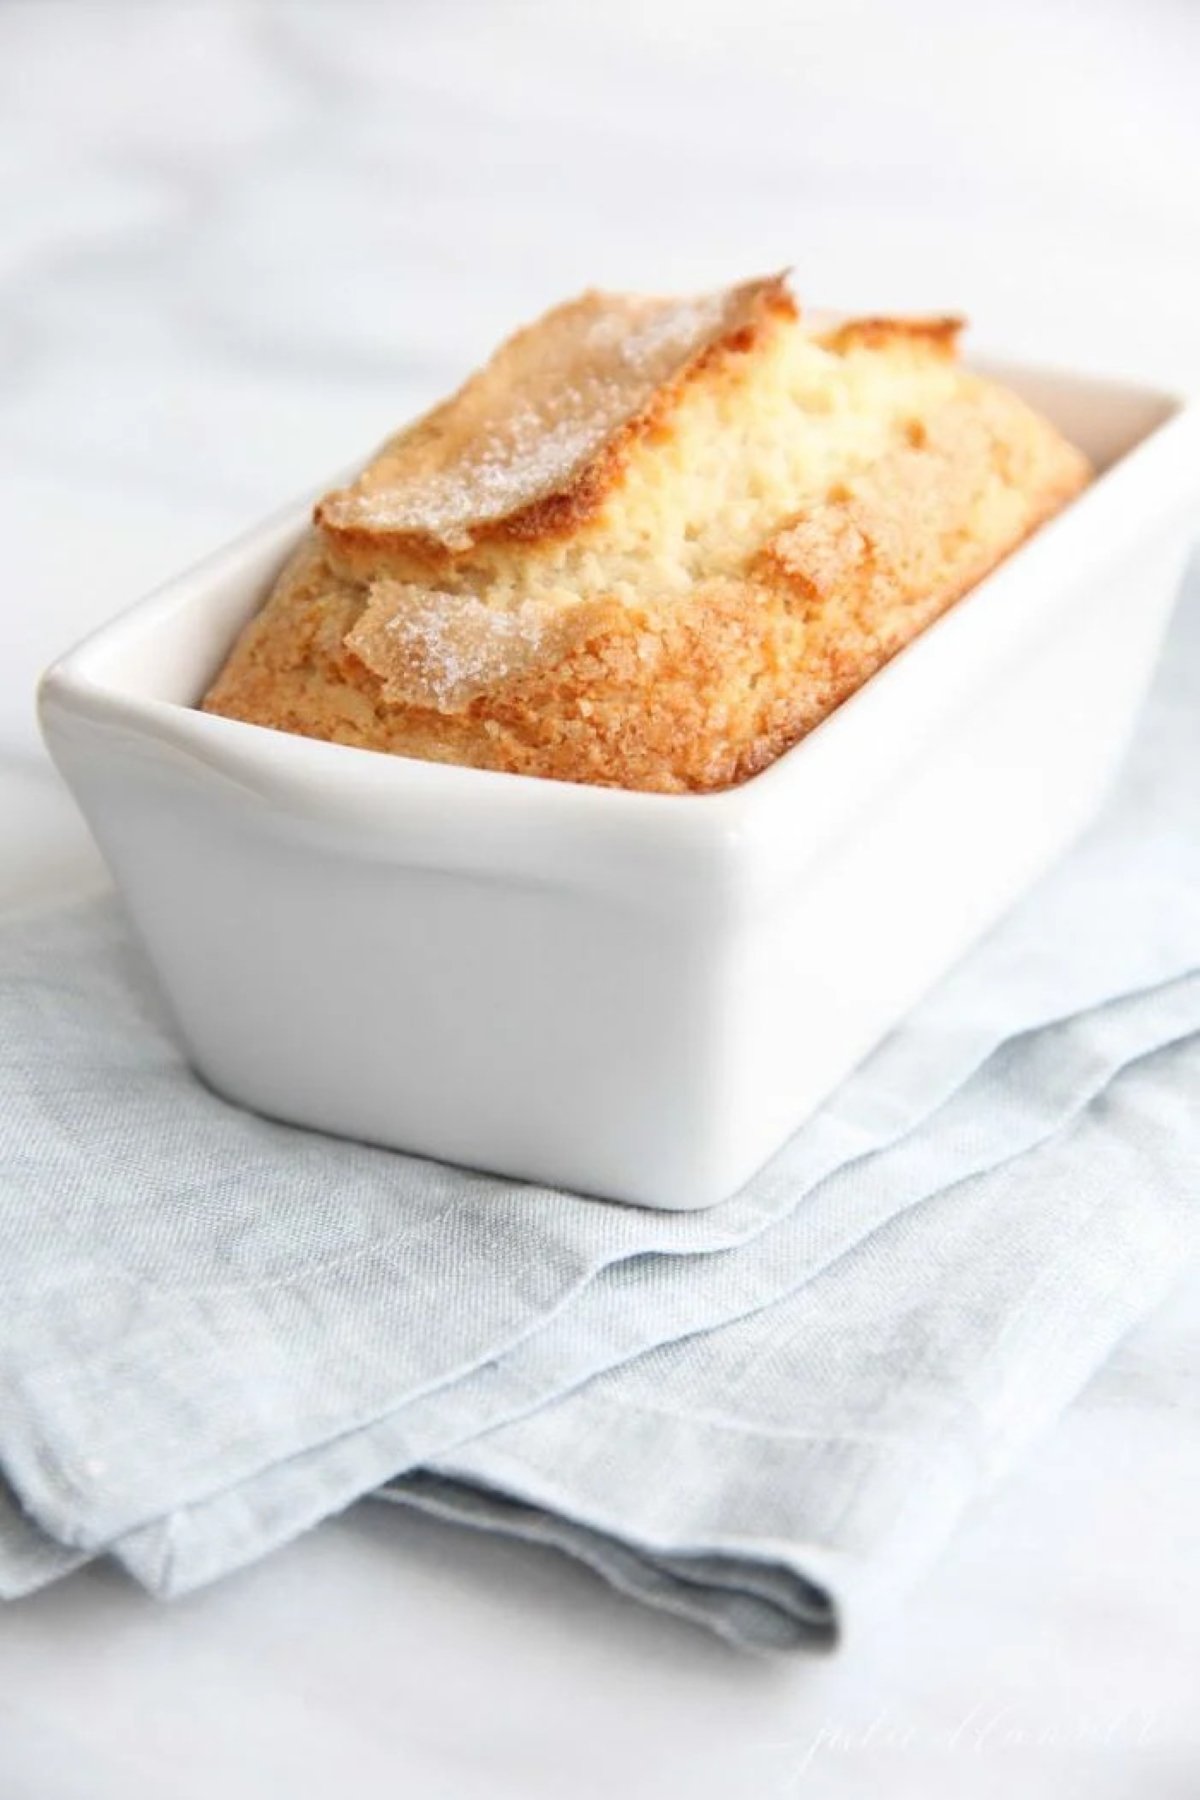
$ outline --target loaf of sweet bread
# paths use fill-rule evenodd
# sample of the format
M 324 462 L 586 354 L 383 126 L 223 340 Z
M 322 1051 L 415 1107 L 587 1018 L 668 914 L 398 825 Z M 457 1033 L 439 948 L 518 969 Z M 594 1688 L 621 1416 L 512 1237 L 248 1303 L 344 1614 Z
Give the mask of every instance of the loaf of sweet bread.
M 514 335 L 455 395 L 387 443 L 351 485 L 317 505 L 314 525 L 201 703 L 227 717 L 378 751 L 544 777 L 667 792 L 714 790 L 749 778 L 803 736 L 1082 487 L 1090 474 L 1084 457 L 1022 400 L 957 361 L 958 320 L 864 318 L 824 327 L 803 322 L 783 280 L 771 277 L 693 301 L 588 293 Z

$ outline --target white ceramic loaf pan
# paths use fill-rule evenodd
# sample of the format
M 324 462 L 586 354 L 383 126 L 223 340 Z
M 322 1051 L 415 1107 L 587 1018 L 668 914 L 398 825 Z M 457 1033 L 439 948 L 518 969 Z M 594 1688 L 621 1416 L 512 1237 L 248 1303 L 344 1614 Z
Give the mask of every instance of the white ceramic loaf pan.
M 44 734 L 118 881 L 198 1070 L 224 1096 L 282 1120 L 599 1196 L 676 1210 L 710 1206 L 741 1186 L 902 1014 L 1077 834 L 1097 806 L 1126 741 L 1158 650 L 1196 512 L 1200 451 L 1195 409 L 1142 387 L 1005 366 L 991 369 L 1052 418 L 1105 470 L 1100 480 L 793 750 L 744 787 L 711 796 L 655 796 L 435 765 L 303 739 L 191 711 L 307 520 L 307 506 L 263 526 L 109 624 L 49 670 L 40 693 Z

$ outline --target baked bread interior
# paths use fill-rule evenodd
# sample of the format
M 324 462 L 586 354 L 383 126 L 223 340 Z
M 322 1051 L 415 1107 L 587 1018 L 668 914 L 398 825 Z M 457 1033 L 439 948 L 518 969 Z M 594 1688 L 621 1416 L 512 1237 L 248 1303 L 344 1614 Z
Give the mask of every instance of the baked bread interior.
M 544 777 L 663 792 L 710 791 L 747 779 L 802 737 L 1087 483 L 1087 460 L 1021 399 L 957 361 L 958 320 L 861 318 L 831 326 L 804 322 L 782 278 L 763 279 L 693 301 L 587 293 L 514 335 L 455 395 L 384 445 L 354 483 L 323 498 L 307 536 L 201 703 L 227 717 L 383 752 Z

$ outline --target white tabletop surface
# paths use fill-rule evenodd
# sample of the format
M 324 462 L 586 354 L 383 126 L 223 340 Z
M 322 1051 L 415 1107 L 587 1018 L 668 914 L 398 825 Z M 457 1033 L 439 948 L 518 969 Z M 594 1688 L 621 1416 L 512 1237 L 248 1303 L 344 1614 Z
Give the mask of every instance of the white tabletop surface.
M 821 304 L 966 310 L 987 340 L 1029 355 L 1193 380 L 1199 376 L 1200 10 L 1181 0 L 912 0 L 902 5 L 630 0 L 548 5 L 422 0 L 240 6 L 11 0 L 0 11 L 0 493 L 6 575 L 0 613 L 0 878 L 5 896 L 62 892 L 103 877 L 37 746 L 29 701 L 35 672 L 55 651 L 148 585 L 355 455 L 452 380 L 513 322 L 585 283 L 688 289 L 791 263 L 802 294 Z M 1200 1780 L 1200 1281 L 1194 1276 L 1125 1344 L 1015 1478 L 981 1503 L 905 1610 L 837 1658 L 755 1662 L 617 1597 L 562 1560 L 365 1504 L 254 1569 L 185 1601 L 161 1606 L 98 1567 L 0 1614 L 0 1800 L 316 1800 L 375 1789 L 436 1800 L 849 1797 L 1195 1800 Z

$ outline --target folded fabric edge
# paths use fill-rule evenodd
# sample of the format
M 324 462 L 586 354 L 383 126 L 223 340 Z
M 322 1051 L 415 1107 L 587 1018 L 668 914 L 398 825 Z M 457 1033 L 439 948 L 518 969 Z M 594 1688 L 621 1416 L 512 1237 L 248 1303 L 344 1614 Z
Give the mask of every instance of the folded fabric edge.
M 749 1650 L 795 1649 L 823 1641 L 793 1596 L 816 1592 L 828 1608 L 830 1645 L 848 1635 L 848 1611 L 856 1630 L 863 1617 L 902 1596 L 937 1557 L 976 1495 L 991 1488 L 1073 1400 L 1116 1345 L 1162 1299 L 1195 1251 L 1198 1233 L 1190 1195 L 1156 1193 L 1163 1209 L 1151 1232 L 1119 1179 L 1090 1208 L 1085 1229 L 1106 1228 L 1120 1282 L 1074 1292 L 1065 1310 L 1042 1309 L 1031 1291 L 1005 1331 L 1005 1356 L 992 1358 L 1001 1378 L 989 1442 L 945 1434 L 921 1446 L 921 1461 L 909 1468 L 909 1507 L 900 1509 L 889 1535 L 894 1547 L 906 1539 L 905 1554 L 870 1565 L 827 1546 L 781 1543 L 775 1552 L 760 1542 L 715 1544 L 698 1517 L 673 1545 L 653 1544 L 635 1527 L 572 1495 L 558 1492 L 544 1470 L 483 1441 L 486 1470 L 455 1466 L 457 1457 L 432 1472 L 441 1486 L 428 1490 L 407 1475 L 389 1484 L 381 1497 L 442 1510 L 443 1516 L 544 1542 L 575 1555 L 617 1586 L 653 1604 L 666 1605 Z M 720 1577 L 748 1590 L 757 1606 L 729 1608 L 705 1560 L 715 1556 Z M 660 1599 L 660 1579 L 685 1565 L 692 1584 L 669 1586 Z M 1069 1267 L 1073 1245 L 1067 1242 L 1057 1262 Z M 1022 1335 L 1022 1354 L 1012 1360 L 1013 1336 Z M 465 1488 L 477 1496 L 468 1506 L 458 1497 Z M 1183 1041 L 1194 1055 L 1196 1039 Z
M 405 1506 L 448 1522 L 558 1551 L 587 1566 L 621 1594 L 709 1629 L 735 1648 L 764 1652 L 795 1649 L 833 1650 L 839 1641 L 839 1622 L 831 1593 L 785 1563 L 764 1560 L 756 1565 L 743 1555 L 655 1553 L 561 1513 L 528 1503 L 512 1494 L 422 1470 L 400 1477 L 369 1498 Z
M 70 1574 L 92 1559 L 88 1553 L 70 1549 L 48 1536 L 24 1510 L 14 1492 L 0 1473 L 0 1603 L 24 1598 Z

